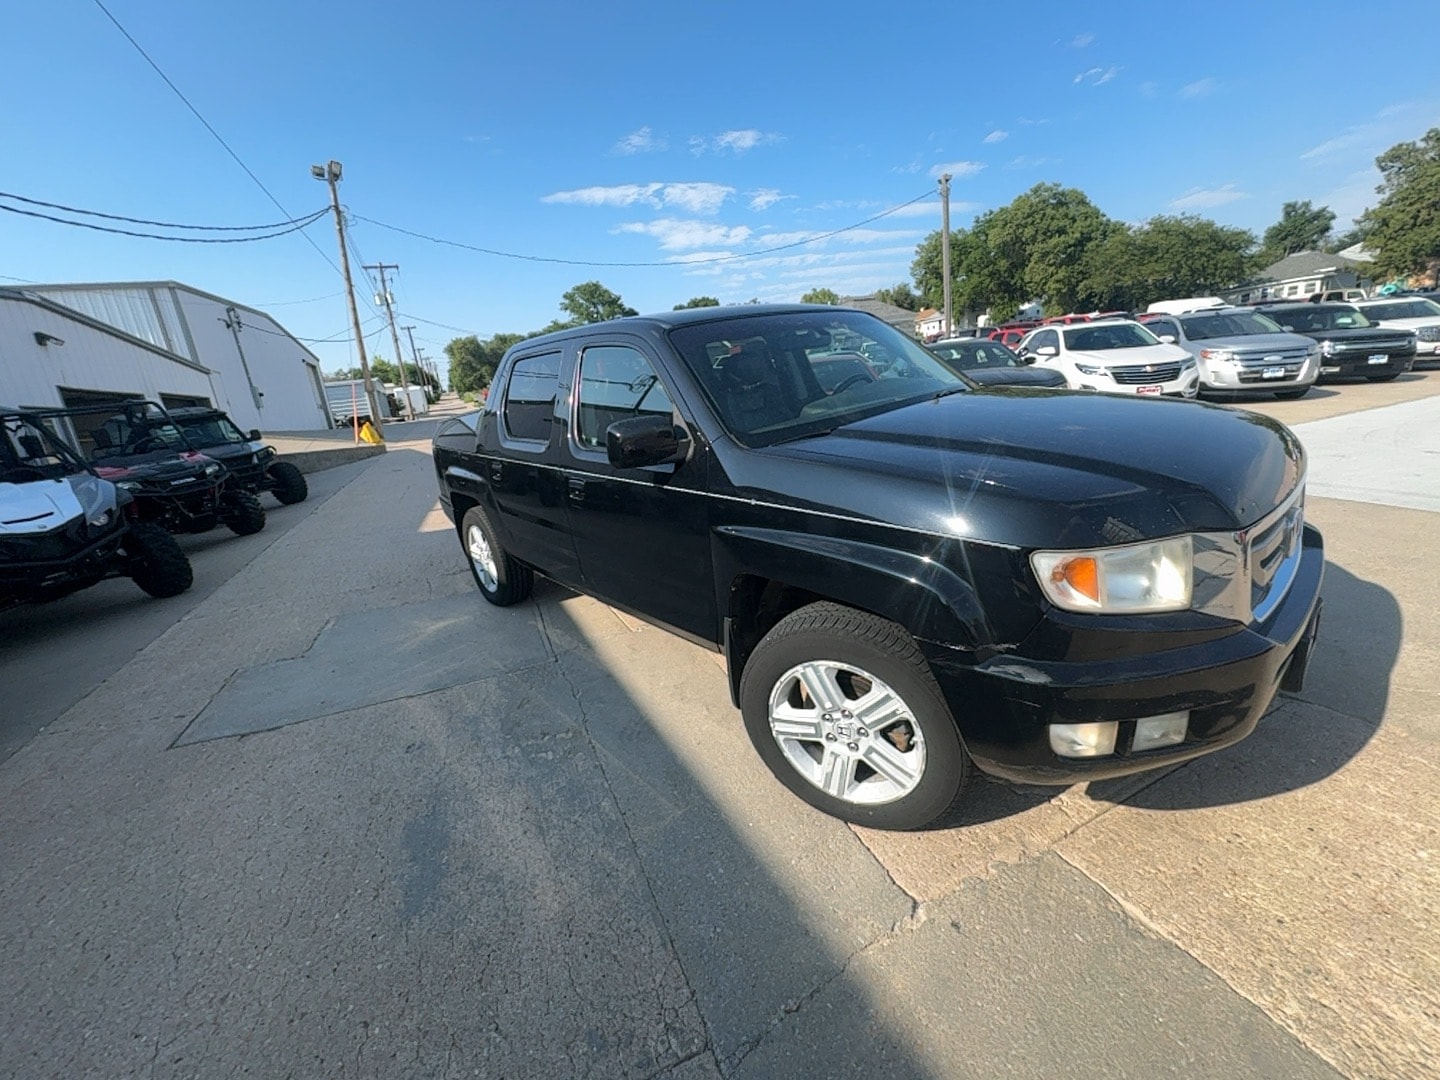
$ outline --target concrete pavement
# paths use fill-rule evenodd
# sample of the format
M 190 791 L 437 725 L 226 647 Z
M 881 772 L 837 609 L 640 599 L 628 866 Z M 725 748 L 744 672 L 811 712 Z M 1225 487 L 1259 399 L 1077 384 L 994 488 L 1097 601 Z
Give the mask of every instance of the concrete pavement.
M 390 453 L 355 466 L 348 483 L 0 766 L 7 825 L 0 852 L 0 1073 L 17 1076 L 729 1076 L 1426 1077 L 1440 1054 L 1436 924 L 1437 626 L 1429 512 L 1314 497 L 1309 513 L 1326 531 L 1330 563 L 1322 647 L 1305 694 L 1285 700 L 1245 744 L 1167 773 L 1057 792 L 983 785 L 961 826 L 919 835 L 854 830 L 808 810 L 767 775 L 749 746 L 711 654 L 542 582 L 531 605 L 500 611 L 478 599 L 451 527 L 436 510 L 427 447 L 391 434 Z M 1317 485 L 1329 467 L 1328 429 L 1301 427 Z M 1375 470 L 1395 464 L 1390 445 L 1376 442 Z

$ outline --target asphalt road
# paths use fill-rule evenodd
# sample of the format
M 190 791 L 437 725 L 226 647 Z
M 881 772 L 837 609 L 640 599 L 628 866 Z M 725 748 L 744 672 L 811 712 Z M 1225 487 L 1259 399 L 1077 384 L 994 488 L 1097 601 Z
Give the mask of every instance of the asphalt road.
M 1259 407 L 1291 421 L 1311 452 L 1313 490 L 1333 483 L 1348 497 L 1313 496 L 1307 512 L 1327 534 L 1326 622 L 1306 692 L 1286 697 L 1242 745 L 1164 773 L 1057 791 L 981 785 L 963 823 L 923 834 L 868 833 L 811 812 L 764 772 L 744 736 L 713 655 L 543 582 L 531 603 L 502 611 L 480 602 L 436 495 L 421 426 L 392 433 L 389 453 L 334 474 L 336 489 L 220 578 L 207 561 L 237 540 L 198 554 L 211 592 L 94 666 L 78 651 L 67 706 L 0 766 L 0 1075 L 28 1076 L 967 1077 L 1433 1077 L 1440 1054 L 1440 967 L 1434 897 L 1440 893 L 1440 712 L 1440 580 L 1433 576 L 1435 479 L 1407 463 L 1440 447 L 1440 375 Z M 41 678 L 3 653 L 7 696 Z

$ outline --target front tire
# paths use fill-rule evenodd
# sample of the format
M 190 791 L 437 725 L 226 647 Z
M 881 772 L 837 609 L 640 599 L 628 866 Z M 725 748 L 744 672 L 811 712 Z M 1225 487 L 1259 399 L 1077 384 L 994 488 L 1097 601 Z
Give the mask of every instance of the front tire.
M 973 769 L 952 716 L 922 654 L 903 627 L 873 615 L 828 602 L 809 605 L 782 619 L 757 645 L 742 673 L 739 698 L 747 733 L 758 753 L 780 782 L 813 807 L 842 820 L 879 829 L 920 830 L 944 815 L 963 794 Z
M 303 473 L 291 462 L 278 461 L 269 466 L 268 473 L 274 483 L 272 492 L 280 503 L 290 505 L 304 501 L 308 495 L 308 485 Z
M 478 507 L 471 507 L 463 516 L 460 530 L 461 538 L 474 579 L 485 599 L 496 606 L 510 606 L 525 600 L 533 590 L 534 575 L 531 569 L 521 564 L 504 550 L 487 515 Z
M 222 498 L 220 516 L 225 525 L 238 535 L 249 535 L 260 532 L 265 526 L 266 518 L 264 509 L 258 498 L 249 492 L 236 490 L 228 493 Z
M 153 598 L 165 598 L 185 592 L 193 584 L 193 570 L 186 554 L 171 534 L 160 526 L 146 522 L 135 522 L 130 525 L 121 545 L 127 559 L 127 572 L 137 586 Z

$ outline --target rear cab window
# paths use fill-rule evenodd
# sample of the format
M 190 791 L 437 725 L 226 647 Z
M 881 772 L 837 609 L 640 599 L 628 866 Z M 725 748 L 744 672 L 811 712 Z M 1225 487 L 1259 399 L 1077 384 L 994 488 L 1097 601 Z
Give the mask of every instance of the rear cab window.
M 562 353 L 556 351 L 533 356 L 521 357 L 515 361 L 505 387 L 505 399 L 502 405 L 500 429 L 502 443 L 513 448 L 533 451 L 543 449 L 549 444 L 553 423 Z

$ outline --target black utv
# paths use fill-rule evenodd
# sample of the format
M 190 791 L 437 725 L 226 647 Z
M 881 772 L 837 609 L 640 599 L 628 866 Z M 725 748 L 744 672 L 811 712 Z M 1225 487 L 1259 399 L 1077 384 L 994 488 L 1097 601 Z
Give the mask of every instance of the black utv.
M 230 472 L 232 480 L 256 495 L 269 490 L 281 504 L 289 505 L 304 501 L 308 494 L 306 478 L 293 463 L 277 460 L 275 447 L 265 445 L 257 428 L 244 434 L 225 412 L 214 408 L 184 407 L 168 410 L 172 420 L 183 429 L 188 441 L 208 456 L 222 463 Z
M 174 533 L 203 533 L 223 524 L 240 536 L 258 532 L 265 527 L 265 512 L 257 497 L 233 480 L 225 466 L 193 445 L 163 407 L 148 401 L 136 400 L 109 404 L 42 410 L 46 418 L 67 423 L 97 473 L 133 495 L 140 520 L 158 524 Z
M 101 477 L 49 430 L 41 417 L 23 410 L 0 408 L 0 609 L 28 602 L 50 601 L 116 576 L 131 577 L 142 590 L 154 597 L 171 597 L 187 590 L 193 581 L 191 563 L 174 538 L 159 525 L 139 520 L 133 495 Z

